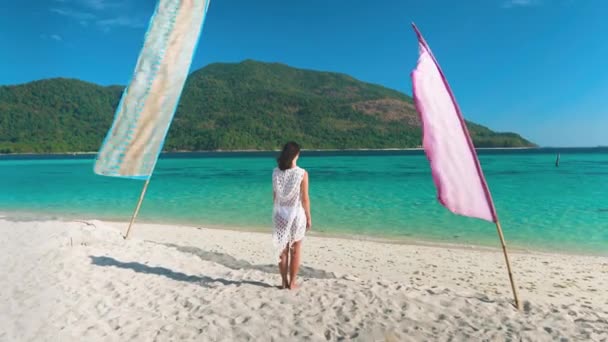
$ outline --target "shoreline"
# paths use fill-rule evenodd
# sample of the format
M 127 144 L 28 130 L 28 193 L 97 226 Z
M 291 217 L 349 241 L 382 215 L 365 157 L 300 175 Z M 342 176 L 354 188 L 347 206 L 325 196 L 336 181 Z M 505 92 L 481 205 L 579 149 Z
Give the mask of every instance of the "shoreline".
M 305 236 L 326 239 L 367 242 L 378 244 L 401 245 L 415 247 L 426 247 L 444 249 L 454 249 L 468 251 L 487 252 L 502 253 L 498 235 L 496 237 L 496 246 L 490 246 L 481 244 L 449 242 L 420 238 L 381 236 L 334 232 L 315 231 L 313 227 Z M 242 227 L 214 225 L 205 224 L 199 225 L 194 225 L 181 223 L 157 222 L 144 220 L 139 224 L 146 225 L 171 226 L 177 228 L 184 228 L 189 229 L 226 231 L 238 233 L 247 233 L 267 235 L 270 240 L 271 228 L 255 227 Z M 536 248 L 528 248 L 516 245 L 510 245 L 507 239 L 506 244 L 508 253 L 536 255 L 582 256 L 583 257 L 604 257 L 608 258 L 608 254 L 575 252 L 574 251 L 549 249 Z M 128 221 L 112 220 L 103 220 L 102 218 L 101 222 L 124 225 L 125 230 L 129 223 Z M 131 229 L 136 229 L 137 221 L 136 221 Z M 64 222 L 70 222 L 69 219 Z
M 315 231 L 314 228 L 305 235 L 309 237 L 315 237 L 325 239 L 365 242 L 393 245 L 400 245 L 416 247 L 426 247 L 444 249 L 455 249 L 469 251 L 481 251 L 497 253 L 502 253 L 498 236 L 496 236 L 496 246 L 478 243 L 468 242 L 451 242 L 440 240 L 426 239 L 422 237 L 417 237 L 369 235 L 344 232 L 320 231 Z M 136 230 L 138 225 L 170 226 L 179 229 L 190 229 L 220 231 L 225 231 L 237 233 L 249 233 L 271 236 L 271 227 L 247 226 L 236 226 L 213 224 L 167 221 L 141 219 L 134 223 L 133 230 Z M 74 222 L 99 221 L 127 229 L 129 221 L 118 219 L 89 217 L 74 215 L 63 216 L 58 214 L 53 217 L 47 213 L 21 212 L 25 217 L 16 217 L 6 212 L 0 212 L 0 221 L 4 220 L 14 222 L 43 220 L 48 221 L 57 221 L 67 223 Z M 510 243 L 507 238 L 506 243 L 508 253 L 540 255 L 578 256 L 587 257 L 608 257 L 608 253 L 594 252 L 586 252 L 582 250 L 564 250 L 549 246 L 544 247 L 540 246 L 526 247 Z
M 498 235 L 496 237 L 496 246 L 485 245 L 483 244 L 450 242 L 430 239 L 410 237 L 386 236 L 358 234 L 354 233 L 323 231 L 315 231 L 314 228 L 305 235 L 308 237 L 313 237 L 325 239 L 353 241 L 358 242 L 366 242 L 378 244 L 399 245 L 415 247 L 426 247 L 444 249 L 454 249 L 466 251 L 489 252 L 502 253 Z M 257 227 L 242 227 L 222 225 L 206 224 L 197 225 L 185 223 L 179 223 L 164 221 L 155 221 L 143 220 L 139 222 L 142 225 L 171 226 L 177 228 L 219 231 L 226 231 L 238 233 L 248 233 L 266 235 L 270 238 L 271 228 Z M 546 249 L 536 246 L 538 248 L 523 247 L 516 244 L 510 245 L 507 239 L 506 244 L 508 253 L 539 255 L 577 256 L 588 257 L 604 257 L 608 258 L 608 254 L 595 253 L 591 252 L 585 253 L 583 251 L 557 250 L 552 247 L 546 247 Z M 126 228 L 130 222 L 127 221 L 115 220 L 106 220 L 102 219 L 98 221 L 122 225 Z M 136 229 L 138 222 L 136 221 L 132 229 Z

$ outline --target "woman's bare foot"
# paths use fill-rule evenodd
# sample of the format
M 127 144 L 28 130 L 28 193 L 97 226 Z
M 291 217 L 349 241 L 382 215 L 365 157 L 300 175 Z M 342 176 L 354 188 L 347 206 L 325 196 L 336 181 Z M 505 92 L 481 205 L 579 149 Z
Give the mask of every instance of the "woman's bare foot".
M 288 288 L 291 290 L 294 290 L 299 288 L 299 287 L 295 282 L 291 282 L 293 283 L 289 284 Z
M 283 289 L 288 289 L 289 287 L 289 283 L 287 281 L 283 281 L 282 285 L 278 288 Z

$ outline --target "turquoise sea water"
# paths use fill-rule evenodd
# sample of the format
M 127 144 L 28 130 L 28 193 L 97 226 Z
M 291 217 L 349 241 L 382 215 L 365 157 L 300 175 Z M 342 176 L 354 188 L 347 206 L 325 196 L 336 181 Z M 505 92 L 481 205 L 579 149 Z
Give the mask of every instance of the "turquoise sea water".
M 416 239 L 443 242 L 499 246 L 495 226 L 488 222 L 453 215 L 438 204 L 427 160 L 423 153 L 418 151 L 380 151 L 376 152 L 304 152 L 298 164 L 310 171 L 313 230 L 338 234 L 352 234 L 376 237 Z M 508 245 L 524 248 L 608 255 L 608 149 L 562 149 L 560 168 L 555 167 L 556 150 L 480 151 L 480 159 L 494 198 Z M 163 156 L 159 161 L 140 214 L 139 221 L 191 224 L 201 226 L 217 226 L 244 229 L 270 229 L 272 201 L 271 174 L 275 164 L 274 153 L 194 153 Z M 33 214 L 44 217 L 109 219 L 125 221 L 130 218 L 143 183 L 139 181 L 96 176 L 92 172 L 94 156 L 0 156 L 0 212 L 10 216 L 27 216 Z

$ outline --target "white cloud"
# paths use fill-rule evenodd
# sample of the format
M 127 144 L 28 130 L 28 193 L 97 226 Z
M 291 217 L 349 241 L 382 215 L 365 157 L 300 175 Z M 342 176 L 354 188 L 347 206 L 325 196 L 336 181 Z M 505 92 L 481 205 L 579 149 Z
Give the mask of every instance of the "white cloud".
M 128 4 L 128 1 L 117 2 L 116 0 L 53 0 L 63 4 L 63 6 L 49 9 L 53 13 L 73 19 L 80 23 L 83 27 L 87 27 L 91 24 L 104 31 L 107 32 L 114 28 L 140 28 L 145 27 L 145 20 L 138 16 L 132 16 L 118 15 L 114 9 Z
M 508 0 L 504 2 L 502 7 L 505 8 L 522 7 L 526 7 L 535 6 L 540 4 L 540 0 Z
M 115 27 L 140 28 L 145 27 L 145 22 L 142 18 L 122 16 L 114 17 L 105 17 L 102 15 L 93 13 L 86 11 L 75 10 L 70 8 L 51 8 L 50 11 L 56 14 L 77 20 L 82 26 L 87 27 L 91 21 L 95 22 L 100 29 L 107 31 Z M 89 1 L 91 6 L 97 6 L 101 9 L 104 6 L 112 6 L 102 0 L 86 0 Z
M 85 7 L 89 9 L 98 10 L 103 10 L 114 7 L 120 7 L 122 3 L 118 1 L 98 0 L 53 0 L 56 2 L 64 4 L 66 3 L 70 3 L 76 6 Z M 124 3 L 124 0 L 121 2 Z
M 99 10 L 103 10 L 108 8 L 120 6 L 120 4 L 119 3 L 109 2 L 105 0 L 80 0 L 80 1 L 83 5 L 92 9 Z
M 82 21 L 85 20 L 91 20 L 97 18 L 94 14 L 86 12 L 78 11 L 66 8 L 51 8 L 50 11 L 57 14 L 75 19 Z
M 44 40 L 49 40 L 47 39 L 53 40 L 58 42 L 62 42 L 63 40 L 63 39 L 60 35 L 56 34 L 46 35 L 48 34 L 42 34 L 41 33 L 40 38 Z
M 123 16 L 118 17 L 100 20 L 97 21 L 97 25 L 103 29 L 108 30 L 113 27 L 117 27 L 140 28 L 145 26 L 144 21 L 140 19 Z

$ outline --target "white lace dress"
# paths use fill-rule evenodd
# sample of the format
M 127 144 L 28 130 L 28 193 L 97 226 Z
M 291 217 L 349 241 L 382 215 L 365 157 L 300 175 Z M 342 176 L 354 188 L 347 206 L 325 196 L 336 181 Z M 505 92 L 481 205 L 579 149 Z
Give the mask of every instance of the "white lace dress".
M 304 209 L 301 202 L 301 183 L 304 177 L 305 170 L 298 167 L 285 170 L 281 170 L 275 167 L 273 174 L 273 188 L 275 196 L 273 215 L 273 244 L 275 248 L 275 256 L 278 261 L 282 251 L 293 243 L 303 239 L 306 231 L 306 218 Z

